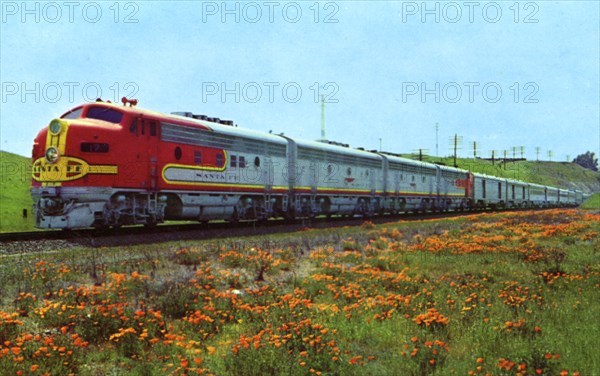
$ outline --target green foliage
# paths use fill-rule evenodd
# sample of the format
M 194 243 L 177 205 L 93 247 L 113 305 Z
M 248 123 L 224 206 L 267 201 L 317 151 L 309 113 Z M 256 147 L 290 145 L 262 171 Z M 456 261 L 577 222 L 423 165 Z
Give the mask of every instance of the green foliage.
M 585 153 L 577 156 L 573 161 L 573 163 L 575 163 L 587 169 L 589 169 L 593 171 L 598 171 L 598 158 L 595 158 L 595 153 L 588 151 Z
M 34 230 L 34 220 L 32 210 L 33 201 L 30 194 L 31 178 L 31 160 L 11 153 L 0 151 L 0 232 L 19 231 L 30 231 Z M 23 209 L 27 210 L 27 219 L 23 218 Z
M 581 206 L 581 208 L 585 209 L 600 210 L 600 193 L 595 193 L 586 200 Z

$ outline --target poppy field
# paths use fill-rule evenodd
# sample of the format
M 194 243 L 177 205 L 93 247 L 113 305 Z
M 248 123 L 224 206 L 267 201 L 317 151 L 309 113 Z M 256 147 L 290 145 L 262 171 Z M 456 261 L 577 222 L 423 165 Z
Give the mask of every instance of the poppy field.
M 395 222 L 377 225 L 367 221 L 360 226 L 331 229 L 306 229 L 294 233 L 255 237 L 110 248 L 74 248 L 39 254 L 0 255 L 0 372 L 5 375 L 448 375 L 589 375 L 600 374 L 600 308 L 599 213 L 574 209 L 484 213 L 446 219 Z

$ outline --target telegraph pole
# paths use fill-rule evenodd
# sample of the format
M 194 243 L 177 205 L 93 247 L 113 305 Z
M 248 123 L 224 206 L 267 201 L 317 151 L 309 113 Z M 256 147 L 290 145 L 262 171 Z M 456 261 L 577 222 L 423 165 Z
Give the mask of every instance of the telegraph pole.
M 453 146 L 454 166 L 454 167 L 458 167 L 457 164 L 457 151 L 459 148 L 459 143 L 462 143 L 462 136 L 458 136 L 456 133 L 455 136 L 452 138 L 450 140 Z
M 539 156 L 541 149 L 540 147 L 535 147 L 536 155 L 536 161 L 539 161 Z
M 475 140 L 472 144 L 473 148 L 473 159 L 476 160 L 477 158 L 477 143 Z
M 325 124 L 325 106 L 324 95 L 321 95 L 321 139 L 322 141 L 326 141 Z
M 435 128 L 436 132 L 436 157 L 439 157 L 439 147 L 438 140 L 439 124 L 436 122 Z

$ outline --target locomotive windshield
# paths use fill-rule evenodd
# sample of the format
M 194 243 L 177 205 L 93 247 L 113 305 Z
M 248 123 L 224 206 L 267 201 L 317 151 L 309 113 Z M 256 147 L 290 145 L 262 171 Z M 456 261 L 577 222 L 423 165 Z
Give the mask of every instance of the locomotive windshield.
M 80 117 L 83 110 L 83 107 L 79 107 L 81 108 L 78 108 L 68 112 L 61 117 L 61 118 L 66 119 L 76 119 Z
M 107 121 L 113 123 L 120 123 L 123 117 L 123 113 L 119 111 L 110 108 L 102 107 L 89 107 L 86 117 L 89 118 Z
M 97 106 L 89 108 L 85 117 L 88 118 L 101 120 L 106 121 L 117 124 L 120 123 L 123 117 L 123 113 L 117 110 L 109 108 Z M 76 119 L 81 117 L 84 107 L 79 107 L 64 114 L 60 118 L 67 119 Z

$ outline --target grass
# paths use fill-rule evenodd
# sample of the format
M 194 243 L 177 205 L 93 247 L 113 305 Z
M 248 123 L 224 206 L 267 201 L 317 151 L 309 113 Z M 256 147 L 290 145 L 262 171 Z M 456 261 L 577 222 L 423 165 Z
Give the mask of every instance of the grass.
M 0 232 L 19 231 L 30 231 L 34 229 L 34 219 L 32 215 L 32 208 L 33 202 L 30 195 L 31 177 L 31 159 L 14 154 L 0 151 Z M 23 209 L 27 209 L 28 213 L 27 219 L 23 218 Z
M 470 374 L 517 375 L 586 375 L 600 372 L 600 362 L 597 357 L 600 269 L 598 262 L 600 216 L 585 210 L 553 210 L 482 214 L 443 220 L 406 221 L 376 226 L 366 221 L 361 227 L 303 231 L 266 237 L 181 242 L 117 248 L 57 250 L 51 253 L 6 255 L 0 261 L 0 367 L 7 372 L 96 375 L 115 373 L 129 375 L 193 374 L 242 375 L 282 374 L 289 375 L 425 375 Z
M 596 210 L 600 210 L 600 193 L 595 193 L 586 200 L 581 206 L 581 208 L 586 209 Z

